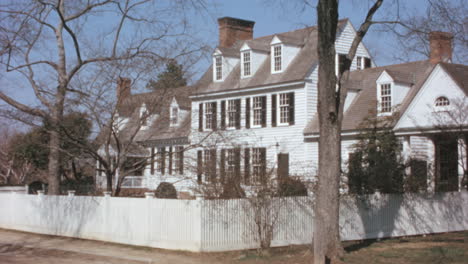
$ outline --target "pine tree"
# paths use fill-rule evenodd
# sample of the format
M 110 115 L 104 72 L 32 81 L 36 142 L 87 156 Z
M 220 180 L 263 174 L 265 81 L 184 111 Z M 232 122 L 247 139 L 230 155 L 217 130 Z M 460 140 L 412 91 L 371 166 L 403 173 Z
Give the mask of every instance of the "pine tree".
M 158 78 L 157 81 L 150 80 L 150 81 L 147 85 L 147 89 L 154 90 L 167 89 L 179 87 L 187 85 L 187 82 L 184 76 L 183 67 L 174 60 L 167 63 L 165 71 L 158 74 Z

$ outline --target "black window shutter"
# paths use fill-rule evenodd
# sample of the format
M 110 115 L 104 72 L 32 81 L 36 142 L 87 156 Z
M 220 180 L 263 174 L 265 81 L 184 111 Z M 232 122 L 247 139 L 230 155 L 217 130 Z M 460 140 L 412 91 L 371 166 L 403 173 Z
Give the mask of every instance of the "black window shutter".
M 221 118 L 221 128 L 223 131 L 226 127 L 226 101 L 221 101 L 221 116 L 220 114 Z
M 210 177 L 211 182 L 215 182 L 216 178 L 216 149 L 211 149 L 210 152 L 211 163 L 210 166 Z
M 217 130 L 217 102 L 213 102 L 212 109 L 212 129 L 213 131 Z
M 250 128 L 250 100 L 251 102 L 250 98 L 246 98 L 245 116 L 245 126 L 246 128 Z
M 203 168 L 203 157 L 202 150 L 198 150 L 197 153 L 197 183 L 200 184 L 201 184 L 202 180 Z
M 364 68 L 369 68 L 373 67 L 371 65 L 371 59 L 369 58 L 364 58 Z
M 248 148 L 247 147 L 244 151 L 244 180 L 245 184 L 249 184 L 250 182 L 250 149 Z
M 262 109 L 261 116 L 261 123 L 262 127 L 266 127 L 266 123 L 267 105 L 267 98 L 268 97 L 264 96 L 262 97 L 261 98 Z
M 280 179 L 285 178 L 289 176 L 289 153 L 279 153 L 278 156 L 278 164 L 277 173 L 278 179 Z
M 199 105 L 199 131 L 203 131 L 203 105 L 201 102 Z
M 241 165 L 240 167 L 241 159 L 241 149 L 239 148 L 235 148 L 234 151 L 235 157 L 234 155 L 235 161 L 235 181 L 236 183 L 240 183 L 241 175 Z
M 240 99 L 236 99 L 235 102 L 236 112 L 235 117 L 235 121 L 236 129 L 240 129 L 241 127 L 240 120 L 241 122 L 241 101 Z
M 154 175 L 154 171 L 155 167 L 154 169 L 155 155 L 155 149 L 153 146 L 151 149 L 150 165 L 151 170 L 150 173 L 152 175 Z
M 172 167 L 173 161 L 173 152 L 172 147 L 169 147 L 169 157 L 168 172 L 170 174 L 172 174 L 172 169 L 173 165 Z
M 295 123 L 295 97 L 294 92 L 292 92 L 288 94 L 289 100 L 289 125 L 294 125 Z
M 184 167 L 184 151 L 183 146 L 181 146 L 179 151 L 181 151 L 177 154 L 181 155 L 179 157 L 179 163 L 180 161 L 179 168 L 179 173 L 182 174 L 183 174 L 184 169 L 183 165 Z
M 221 149 L 220 158 L 220 179 L 221 183 L 224 183 L 225 177 L 225 149 Z
M 164 147 L 162 148 L 161 149 L 161 174 L 165 174 L 165 147 Z
M 272 103 L 271 101 L 272 107 L 271 113 L 272 123 L 272 127 L 276 127 L 277 111 L 277 95 L 275 94 L 274 93 L 271 97 Z
M 266 148 L 260 148 L 260 152 L 261 164 L 261 174 L 262 180 L 265 180 L 266 174 Z

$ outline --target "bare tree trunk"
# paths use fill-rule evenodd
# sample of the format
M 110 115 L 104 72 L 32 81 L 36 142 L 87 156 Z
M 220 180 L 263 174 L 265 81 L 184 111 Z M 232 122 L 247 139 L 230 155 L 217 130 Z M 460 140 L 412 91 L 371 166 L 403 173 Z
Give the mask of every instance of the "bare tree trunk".
M 314 264 L 318 264 L 334 262 L 342 254 L 342 249 L 339 234 L 339 182 L 341 158 L 340 135 L 341 120 L 339 117 L 339 99 L 336 98 L 337 80 L 335 73 L 335 42 L 338 19 L 338 2 L 334 0 L 319 1 L 317 8 L 318 18 L 318 56 L 319 60 L 318 105 L 319 122 L 320 126 L 318 186 L 316 194 L 315 207 L 313 244 L 314 250 Z

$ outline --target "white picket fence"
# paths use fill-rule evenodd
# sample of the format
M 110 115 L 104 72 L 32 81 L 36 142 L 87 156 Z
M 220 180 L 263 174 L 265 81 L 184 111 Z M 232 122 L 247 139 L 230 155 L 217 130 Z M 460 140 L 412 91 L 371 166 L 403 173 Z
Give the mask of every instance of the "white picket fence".
M 248 200 L 178 200 L 104 197 L 28 195 L 15 193 L 0 193 L 0 228 L 11 229 L 38 233 L 82 238 L 159 248 L 206 252 L 246 249 L 258 247 L 259 243 L 256 232 L 254 208 Z M 468 230 L 468 191 L 450 193 L 390 195 L 374 195 L 357 198 L 345 197 L 341 204 L 341 235 L 343 240 L 354 240 L 370 238 L 402 236 Z M 272 206 L 267 212 L 273 215 L 275 220 L 272 245 L 279 246 L 310 243 L 312 239 L 312 223 L 313 219 L 312 200 L 308 197 L 272 199 Z

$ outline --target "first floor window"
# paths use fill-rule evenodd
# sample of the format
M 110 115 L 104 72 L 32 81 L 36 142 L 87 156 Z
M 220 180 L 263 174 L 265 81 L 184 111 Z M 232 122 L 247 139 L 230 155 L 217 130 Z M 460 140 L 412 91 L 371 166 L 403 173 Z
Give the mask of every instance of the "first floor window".
M 166 150 L 163 146 L 162 148 L 158 148 L 158 157 L 157 164 L 158 172 L 162 174 L 166 173 L 165 172 L 165 168 Z
M 265 175 L 266 159 L 266 149 L 264 148 L 252 148 L 252 180 L 254 183 L 258 183 L 262 180 Z
M 381 90 L 381 94 L 380 98 L 381 100 L 380 105 L 381 109 L 380 109 L 382 113 L 387 113 L 391 112 L 391 108 L 392 104 L 391 99 L 391 84 L 383 84 L 380 86 Z
M 235 150 L 233 149 L 229 149 L 227 150 L 226 165 L 226 175 L 228 179 L 233 179 L 235 176 L 236 161 L 235 154 Z
M 236 118 L 237 112 L 236 101 L 234 100 L 229 100 L 228 103 L 227 113 L 228 112 L 227 118 L 228 116 L 228 121 L 227 123 L 228 127 L 233 128 L 236 126 Z
M 183 172 L 183 158 L 184 150 L 183 146 L 177 146 L 175 147 L 174 166 L 174 171 L 177 173 L 182 174 Z

